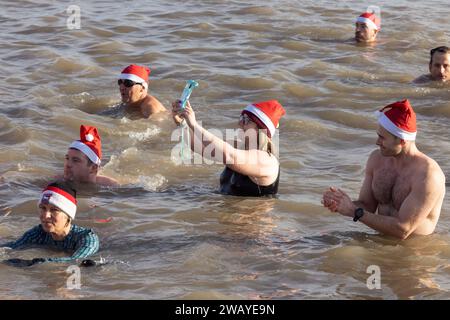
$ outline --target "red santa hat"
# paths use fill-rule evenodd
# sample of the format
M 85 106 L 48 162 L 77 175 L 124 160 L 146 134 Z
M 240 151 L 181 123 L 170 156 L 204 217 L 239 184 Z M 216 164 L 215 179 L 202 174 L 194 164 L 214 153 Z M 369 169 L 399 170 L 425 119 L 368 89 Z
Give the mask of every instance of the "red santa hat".
M 127 79 L 133 81 L 137 83 L 142 83 L 145 88 L 149 87 L 148 86 L 148 81 L 151 70 L 147 67 L 143 66 L 139 66 L 134 64 L 127 66 L 121 73 L 118 79 Z
M 356 22 L 365 23 L 369 26 L 373 28 L 373 29 L 380 30 L 381 26 L 381 19 L 377 16 L 374 13 L 365 12 L 359 16 L 356 21 Z
M 77 207 L 76 193 L 77 192 L 63 183 L 51 183 L 44 189 L 39 200 L 38 205 L 43 204 L 49 204 L 53 205 L 57 207 L 62 211 L 66 213 L 72 220 L 75 218 Z
M 405 100 L 396 102 L 385 107 L 378 112 L 378 121 L 380 125 L 392 134 L 401 139 L 406 140 L 413 141 L 415 140 L 417 131 L 416 126 L 416 115 L 410 104 L 408 100 Z
M 242 114 L 246 114 L 261 128 L 268 130 L 268 136 L 271 137 L 274 135 L 276 127 L 278 129 L 280 118 L 286 113 L 284 109 L 278 101 L 274 100 L 269 100 L 271 101 L 260 102 L 249 105 L 242 111 Z
M 73 148 L 78 150 L 82 152 L 95 164 L 100 165 L 101 163 L 102 152 L 101 149 L 101 140 L 96 127 L 91 126 L 87 126 L 81 125 L 80 128 L 80 140 L 77 140 L 72 143 L 69 148 Z

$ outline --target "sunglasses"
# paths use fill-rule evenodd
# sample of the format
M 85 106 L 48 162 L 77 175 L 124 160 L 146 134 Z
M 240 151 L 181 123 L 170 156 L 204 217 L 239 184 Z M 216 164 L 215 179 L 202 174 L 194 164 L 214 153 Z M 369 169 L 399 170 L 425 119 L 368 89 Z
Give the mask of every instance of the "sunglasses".
M 241 124 L 246 125 L 250 123 L 251 122 L 252 122 L 251 118 L 246 114 L 241 114 L 239 119 L 239 123 L 243 123 Z
M 136 84 L 142 85 L 142 83 L 138 83 L 127 79 L 123 80 L 124 79 L 119 79 L 118 82 L 119 87 L 122 83 L 125 87 L 129 88 L 135 85 Z

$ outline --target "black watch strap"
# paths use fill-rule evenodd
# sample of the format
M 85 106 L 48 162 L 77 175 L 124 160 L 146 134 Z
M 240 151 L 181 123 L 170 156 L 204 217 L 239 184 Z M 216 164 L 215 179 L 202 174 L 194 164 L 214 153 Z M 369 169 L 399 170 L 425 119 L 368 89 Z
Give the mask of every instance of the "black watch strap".
M 364 209 L 362 208 L 357 208 L 354 212 L 354 216 L 353 221 L 356 222 L 364 215 Z

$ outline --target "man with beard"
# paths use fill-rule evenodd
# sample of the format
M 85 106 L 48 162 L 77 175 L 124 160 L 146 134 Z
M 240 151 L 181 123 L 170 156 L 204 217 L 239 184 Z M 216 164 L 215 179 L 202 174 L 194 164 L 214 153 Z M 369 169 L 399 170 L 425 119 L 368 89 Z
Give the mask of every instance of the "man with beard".
M 443 46 L 435 48 L 430 51 L 429 74 L 423 75 L 413 81 L 416 83 L 423 83 L 433 81 L 444 83 L 450 80 L 450 48 Z
M 411 235 L 428 235 L 433 233 L 439 218 L 445 193 L 445 176 L 438 164 L 432 159 L 418 150 L 415 143 L 416 133 L 416 116 L 408 100 L 404 100 L 388 105 L 379 112 L 379 125 L 377 130 L 378 138 L 376 143 L 380 149 L 372 152 L 367 162 L 364 181 L 359 196 L 358 200 L 354 201 L 342 190 L 332 187 L 323 194 L 323 204 L 331 211 L 353 218 L 353 222 L 360 221 L 378 232 L 405 240 Z

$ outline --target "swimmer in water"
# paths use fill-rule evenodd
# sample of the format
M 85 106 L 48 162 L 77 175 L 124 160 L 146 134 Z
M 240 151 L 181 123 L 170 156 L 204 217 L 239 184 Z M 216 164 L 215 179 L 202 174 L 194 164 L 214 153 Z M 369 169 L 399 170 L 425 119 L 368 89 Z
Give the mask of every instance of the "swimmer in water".
M 445 177 L 438 163 L 418 150 L 415 143 L 416 133 L 416 116 L 408 100 L 404 100 L 388 105 L 378 113 L 378 138 L 376 143 L 380 149 L 372 152 L 367 162 L 364 181 L 359 196 L 358 200 L 354 201 L 342 190 L 332 187 L 325 191 L 322 202 L 329 210 L 351 218 L 355 221 L 359 221 L 378 232 L 404 240 L 412 235 L 428 235 L 433 233 L 438 222 L 445 193 Z
M 102 186 L 117 186 L 120 184 L 115 179 L 97 174 L 100 168 L 102 155 L 101 140 L 96 127 L 81 125 L 80 130 L 80 140 L 76 140 L 70 145 L 66 155 L 65 156 L 63 179 L 78 184 L 92 183 Z
M 36 258 L 31 260 L 17 259 L 10 259 L 5 262 L 18 266 L 30 266 L 34 264 L 45 262 L 69 262 L 88 257 L 96 253 L 99 249 L 99 238 L 92 230 L 72 224 L 76 214 L 77 207 L 76 192 L 68 182 L 55 182 L 48 185 L 42 193 L 38 205 L 41 224 L 36 226 L 28 231 L 18 240 L 1 245 L 1 247 L 6 247 L 17 250 L 38 246 L 42 247 L 51 248 L 66 252 L 72 252 L 72 255 L 67 257 L 43 258 Z
M 434 81 L 444 83 L 450 81 L 450 48 L 443 46 L 435 48 L 430 51 L 430 56 L 429 69 L 430 73 L 421 76 L 414 80 L 414 83 L 424 83 Z
M 223 163 L 225 168 L 220 177 L 220 192 L 229 195 L 254 197 L 267 196 L 273 196 L 277 194 L 280 176 L 280 164 L 275 154 L 275 147 L 272 139 L 278 126 L 280 118 L 286 113 L 284 109 L 275 99 L 249 105 L 242 111 L 238 123 L 244 138 L 242 148 L 237 148 L 210 133 L 197 122 L 194 111 L 188 101 L 182 110 L 180 101 L 173 102 L 173 115 L 179 115 L 184 119 L 191 132 L 191 149 L 198 154 Z M 210 154 L 204 152 L 212 147 Z M 201 141 L 199 144 L 194 141 Z
M 375 42 L 376 38 L 381 27 L 381 19 L 374 13 L 365 12 L 359 16 L 356 21 L 355 30 L 355 38 L 356 42 L 361 43 L 371 43 Z
M 118 82 L 122 103 L 126 111 L 134 114 L 138 114 L 143 118 L 149 118 L 151 115 L 163 112 L 167 113 L 167 110 L 160 101 L 148 93 L 148 87 L 150 71 L 149 67 L 140 66 L 132 64 L 126 67 L 119 76 Z

